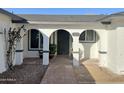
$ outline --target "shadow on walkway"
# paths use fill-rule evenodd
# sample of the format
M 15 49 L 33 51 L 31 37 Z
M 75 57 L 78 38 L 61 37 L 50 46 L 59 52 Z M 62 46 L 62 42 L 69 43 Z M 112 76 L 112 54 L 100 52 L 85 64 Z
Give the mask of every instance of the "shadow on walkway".
M 78 67 L 76 67 L 72 66 L 72 59 L 71 61 L 68 57 L 67 59 L 67 56 L 57 56 L 50 64 L 46 72 L 44 77 L 43 78 L 41 82 L 43 84 L 85 84 L 89 83 L 90 84 L 95 83 L 94 79 L 93 78 L 90 74 L 86 67 L 83 65 L 82 65 Z
M 78 67 L 74 67 L 75 74 L 78 82 L 78 84 L 95 84 L 95 80 L 92 76 L 88 70 L 85 66 L 86 65 L 80 64 L 80 66 Z

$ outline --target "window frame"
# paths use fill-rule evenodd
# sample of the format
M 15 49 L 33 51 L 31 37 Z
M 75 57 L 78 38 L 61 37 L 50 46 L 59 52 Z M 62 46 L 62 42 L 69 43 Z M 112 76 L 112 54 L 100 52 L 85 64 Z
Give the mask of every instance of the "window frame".
M 95 43 L 96 41 L 96 32 L 93 30 L 87 30 L 83 31 L 80 35 L 81 37 L 81 34 L 85 33 L 85 38 L 84 39 L 86 40 L 80 40 L 80 36 L 79 38 L 79 42 L 82 43 Z M 88 34 L 87 36 L 88 31 L 93 31 L 93 35 L 91 36 L 93 36 L 93 40 L 87 40 L 87 38 Z
M 40 32 L 37 30 L 39 34 L 37 35 L 39 36 L 38 39 L 38 48 L 31 48 L 31 31 L 32 29 L 28 31 L 28 51 L 42 51 L 43 50 L 43 46 L 42 48 L 40 47 L 41 39 L 40 38 L 42 34 L 40 36 Z M 35 28 L 34 30 L 36 30 Z

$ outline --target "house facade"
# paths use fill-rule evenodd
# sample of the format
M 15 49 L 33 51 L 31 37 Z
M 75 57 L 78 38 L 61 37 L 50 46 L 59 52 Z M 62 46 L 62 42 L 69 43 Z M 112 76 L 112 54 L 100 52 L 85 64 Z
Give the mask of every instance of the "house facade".
M 119 74 L 124 74 L 124 21 L 124 14 L 123 12 L 110 15 L 28 15 L 30 14 L 17 15 L 10 13 L 2 9 L 0 9 L 0 60 L 0 74 L 8 69 L 6 61 L 6 44 L 7 40 L 4 38 L 7 37 L 7 32 L 10 27 L 15 28 L 17 28 L 23 25 L 25 25 L 26 30 L 28 30 L 24 33 L 26 34 L 17 44 L 15 56 L 15 60 L 13 61 L 13 65 L 20 65 L 23 63 L 23 59 L 28 58 L 34 58 L 39 57 L 39 50 L 42 53 L 43 65 L 48 65 L 49 63 L 50 45 L 56 45 L 56 55 L 65 55 L 71 58 L 73 66 L 79 66 L 82 59 L 87 59 L 94 58 L 99 60 L 99 66 L 105 67 L 109 69 L 113 72 Z

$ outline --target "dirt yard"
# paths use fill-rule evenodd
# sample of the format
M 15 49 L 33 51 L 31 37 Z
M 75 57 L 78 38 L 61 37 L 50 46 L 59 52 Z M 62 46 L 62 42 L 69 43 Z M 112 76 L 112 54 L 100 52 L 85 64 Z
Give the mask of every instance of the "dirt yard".
M 36 59 L 24 59 L 24 60 L 23 64 L 19 66 L 15 66 L 13 71 L 9 70 L 8 70 L 5 72 L 1 74 L 0 75 L 0 83 L 3 84 L 38 84 L 40 83 L 42 78 L 44 74 L 46 69 L 48 68 L 43 66 L 42 65 L 42 60 L 38 58 L 34 58 Z
M 99 66 L 99 61 L 96 59 L 90 59 L 86 60 L 82 60 L 81 63 L 80 67 L 75 69 L 77 81 L 82 84 L 83 83 L 87 83 L 92 84 L 90 83 L 103 84 L 117 84 L 124 83 L 124 75 L 118 75 L 110 71 L 109 69 L 105 68 Z

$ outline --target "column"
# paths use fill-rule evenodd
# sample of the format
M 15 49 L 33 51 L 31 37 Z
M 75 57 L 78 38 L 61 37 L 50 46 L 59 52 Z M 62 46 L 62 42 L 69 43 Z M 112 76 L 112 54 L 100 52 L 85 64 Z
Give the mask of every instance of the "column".
M 44 34 L 43 35 L 43 65 L 48 65 L 49 63 L 49 37 Z
M 101 67 L 102 66 L 107 67 L 107 31 L 103 30 L 104 31 L 99 31 L 101 32 L 100 35 L 99 50 L 100 62 Z
M 15 63 L 14 61 L 13 65 L 21 65 L 23 62 L 23 50 L 24 52 L 23 45 L 23 38 L 18 42 L 17 43 L 15 57 Z
M 79 66 L 79 37 L 77 36 L 73 36 L 73 66 Z

